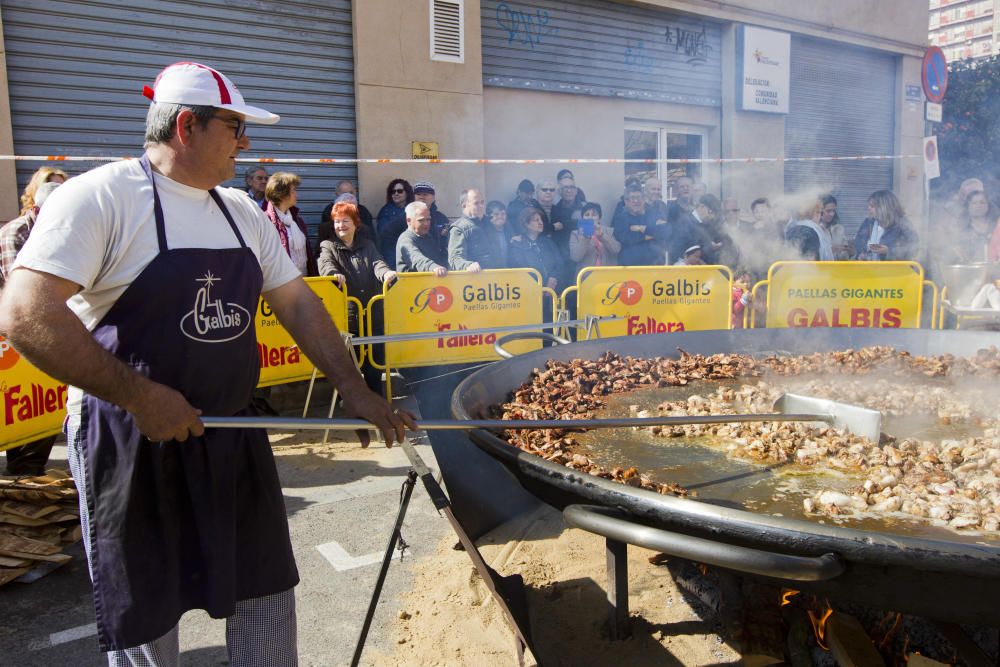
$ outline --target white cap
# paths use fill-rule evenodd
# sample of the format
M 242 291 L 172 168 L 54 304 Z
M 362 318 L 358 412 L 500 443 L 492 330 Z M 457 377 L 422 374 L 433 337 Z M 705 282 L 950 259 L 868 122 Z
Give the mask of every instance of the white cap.
M 261 108 L 247 105 L 238 89 L 225 75 L 207 66 L 193 62 L 179 62 L 168 66 L 158 75 L 153 87 L 143 86 L 143 95 L 155 102 L 196 106 L 209 106 L 229 110 L 243 115 L 246 121 L 272 125 L 280 120 L 279 116 Z

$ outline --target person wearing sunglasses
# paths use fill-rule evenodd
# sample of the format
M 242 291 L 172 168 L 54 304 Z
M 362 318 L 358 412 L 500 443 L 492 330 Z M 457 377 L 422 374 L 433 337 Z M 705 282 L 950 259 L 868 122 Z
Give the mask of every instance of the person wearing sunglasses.
M 298 347 L 339 392 L 349 413 L 375 423 L 391 447 L 416 422 L 367 388 L 326 309 L 285 252 L 273 227 L 241 189 L 218 187 L 235 176 L 238 156 L 250 147 L 244 123 L 276 124 L 279 116 L 246 103 L 236 86 L 219 71 L 198 63 L 180 62 L 166 67 L 143 92 L 149 98 L 143 158 L 106 164 L 67 181 L 47 200 L 0 296 L 0 332 L 28 361 L 70 386 L 65 423 L 68 462 L 80 496 L 80 519 L 94 592 L 98 645 L 111 665 L 179 665 L 178 621 L 188 610 L 203 609 L 214 618 L 225 618 L 227 650 L 233 665 L 296 664 L 295 585 L 299 582 L 281 485 L 266 430 L 206 428 L 202 416 L 255 417 L 250 398 L 261 374 L 254 317 L 262 297 Z
M 405 207 L 415 200 L 413 188 L 409 182 L 404 179 L 398 178 L 392 180 L 386 188 L 386 202 L 377 215 L 376 222 L 376 232 L 379 249 L 388 266 L 396 269 L 396 247 L 399 237 L 407 227 L 406 222 Z
M 542 219 L 544 226 L 546 236 L 551 236 L 554 230 L 552 226 L 552 214 L 556 199 L 558 190 L 556 182 L 546 180 L 539 183 L 536 190 L 538 206 L 538 210 L 542 213 Z

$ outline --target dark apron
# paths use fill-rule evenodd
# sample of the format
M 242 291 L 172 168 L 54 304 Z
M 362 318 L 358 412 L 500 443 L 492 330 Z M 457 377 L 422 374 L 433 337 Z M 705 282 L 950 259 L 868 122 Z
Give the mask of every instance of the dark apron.
M 235 602 L 288 590 L 298 583 L 282 494 L 269 442 L 264 430 L 211 429 L 186 441 L 151 442 L 138 432 L 131 413 L 95 397 L 85 394 L 81 414 L 81 452 L 86 466 L 92 573 L 99 640 L 102 650 L 120 650 L 156 640 L 173 628 L 186 610 L 203 609 L 216 619 L 232 615 Z M 249 415 L 251 395 L 260 375 L 254 317 L 263 281 L 261 269 L 216 190 L 210 190 L 241 247 L 228 249 L 168 249 L 161 205 L 147 157 L 141 163 L 152 184 L 159 253 L 129 286 L 92 333 L 100 345 L 141 374 L 177 390 L 206 415 Z

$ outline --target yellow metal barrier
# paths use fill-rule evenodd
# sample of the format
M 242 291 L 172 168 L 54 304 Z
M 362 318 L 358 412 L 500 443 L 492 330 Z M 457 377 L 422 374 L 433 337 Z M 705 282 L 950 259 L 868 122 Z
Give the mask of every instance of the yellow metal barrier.
M 579 271 L 576 286 L 563 291 L 564 299 L 573 288 L 577 293 L 577 319 L 588 316 L 616 316 L 622 319 L 601 324 L 601 337 L 608 337 L 731 328 L 732 273 L 727 267 L 720 265 L 693 266 L 591 267 Z
M 804 327 L 911 328 L 919 328 L 923 301 L 924 272 L 917 262 L 792 262 L 775 262 L 769 269 L 766 323 L 767 328 Z
M 458 331 L 517 325 L 529 325 L 543 322 L 543 300 L 547 294 L 556 308 L 559 297 L 550 289 L 542 287 L 540 273 L 531 269 L 505 269 L 477 272 L 450 272 L 446 277 L 438 277 L 431 273 L 402 273 L 392 285 L 384 287 L 383 294 L 372 297 L 366 309 L 367 329 L 372 332 L 372 306 L 380 300 L 383 305 L 383 334 L 389 336 L 421 333 L 450 332 L 442 337 L 385 342 L 385 365 L 376 364 L 369 353 L 371 364 L 386 371 L 386 392 L 391 397 L 391 369 L 400 368 L 444 365 L 500 359 L 493 349 L 497 334 L 453 335 Z M 528 340 L 511 343 L 507 349 L 516 354 L 541 348 L 541 342 Z
M 757 289 L 763 286 L 769 287 L 770 284 L 768 280 L 762 280 L 755 284 L 751 290 L 751 304 L 754 304 L 758 302 Z M 756 308 L 751 308 L 749 315 L 749 328 L 756 328 Z M 746 320 L 747 314 L 745 310 L 744 316 L 745 318 L 744 323 L 746 327 Z
M 358 298 L 349 295 L 347 298 L 348 303 L 352 303 L 356 306 L 358 314 L 358 321 L 359 331 L 356 337 L 362 337 L 366 335 L 368 330 L 366 327 L 367 321 L 365 314 L 366 310 L 364 305 Z M 365 362 L 367 346 L 354 346 L 359 349 L 355 353 L 359 367 Z M 341 329 L 338 324 L 338 328 L 343 332 L 347 332 L 347 328 Z
M 568 302 L 568 296 L 571 294 L 577 293 L 577 285 L 571 285 L 563 290 L 562 294 L 560 295 L 559 302 L 561 308 L 565 309 Z M 562 326 L 559 330 L 552 332 L 568 340 L 571 338 L 570 327 L 568 326 Z M 579 313 L 579 305 L 577 305 L 577 313 Z M 569 319 L 573 319 L 572 315 Z
M 933 298 L 932 297 L 931 318 L 931 329 L 939 329 L 942 325 L 941 320 L 937 318 L 937 314 L 939 301 L 938 289 L 936 284 L 928 280 L 923 280 L 923 287 L 931 287 Z
M 25 359 L 4 339 L 0 336 L 0 391 L 3 395 L 2 434 L 0 441 L 0 451 L 60 433 L 65 411 L 68 388 L 40 371 Z
M 0 432 L 0 451 L 60 433 L 65 413 L 67 387 L 41 372 L 18 354 L 7 342 L 0 338 L 0 392 L 3 398 L 2 428 Z M 313 375 L 313 365 L 304 357 L 262 298 L 258 304 L 255 321 L 261 370 L 260 386 L 267 386 L 308 379 Z M 306 282 L 320 297 L 338 328 L 346 331 L 348 298 L 345 291 L 334 283 L 332 278 L 306 278 Z M 355 298 L 361 315 L 364 309 Z
M 258 387 L 271 386 L 309 379 L 313 372 L 313 365 L 301 352 L 289 333 L 280 324 L 265 300 L 260 298 L 255 322 L 261 370 Z M 347 331 L 347 308 L 348 298 L 345 289 L 337 285 L 332 277 L 311 277 L 304 280 L 319 297 L 334 323 L 342 331 Z

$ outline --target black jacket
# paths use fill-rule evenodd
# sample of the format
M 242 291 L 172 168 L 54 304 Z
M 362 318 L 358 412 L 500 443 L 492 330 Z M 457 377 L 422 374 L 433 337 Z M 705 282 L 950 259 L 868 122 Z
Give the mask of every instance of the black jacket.
M 324 241 L 335 238 L 330 217 L 332 209 L 336 202 L 329 202 L 323 210 L 320 217 L 320 221 L 317 227 L 317 246 L 316 253 L 319 254 L 319 245 Z M 372 215 L 368 209 L 363 205 L 359 203 L 357 206 L 362 225 L 357 232 L 374 241 L 376 240 L 375 229 Z
M 542 286 L 544 287 L 550 277 L 556 277 L 557 281 L 562 279 L 562 257 L 549 237 L 540 236 L 534 241 L 530 240 L 526 234 L 522 234 L 511 241 L 509 249 L 509 267 L 514 268 L 534 268 L 542 275 Z M 566 286 L 557 284 L 557 290 Z
M 356 234 L 353 247 L 347 247 L 337 236 L 320 244 L 319 271 L 322 276 L 340 274 L 345 276 L 348 295 L 355 297 L 367 306 L 368 301 L 374 296 L 381 293 L 386 274 L 391 271 L 371 240 Z M 358 333 L 356 307 L 349 303 L 349 325 L 352 333 Z

